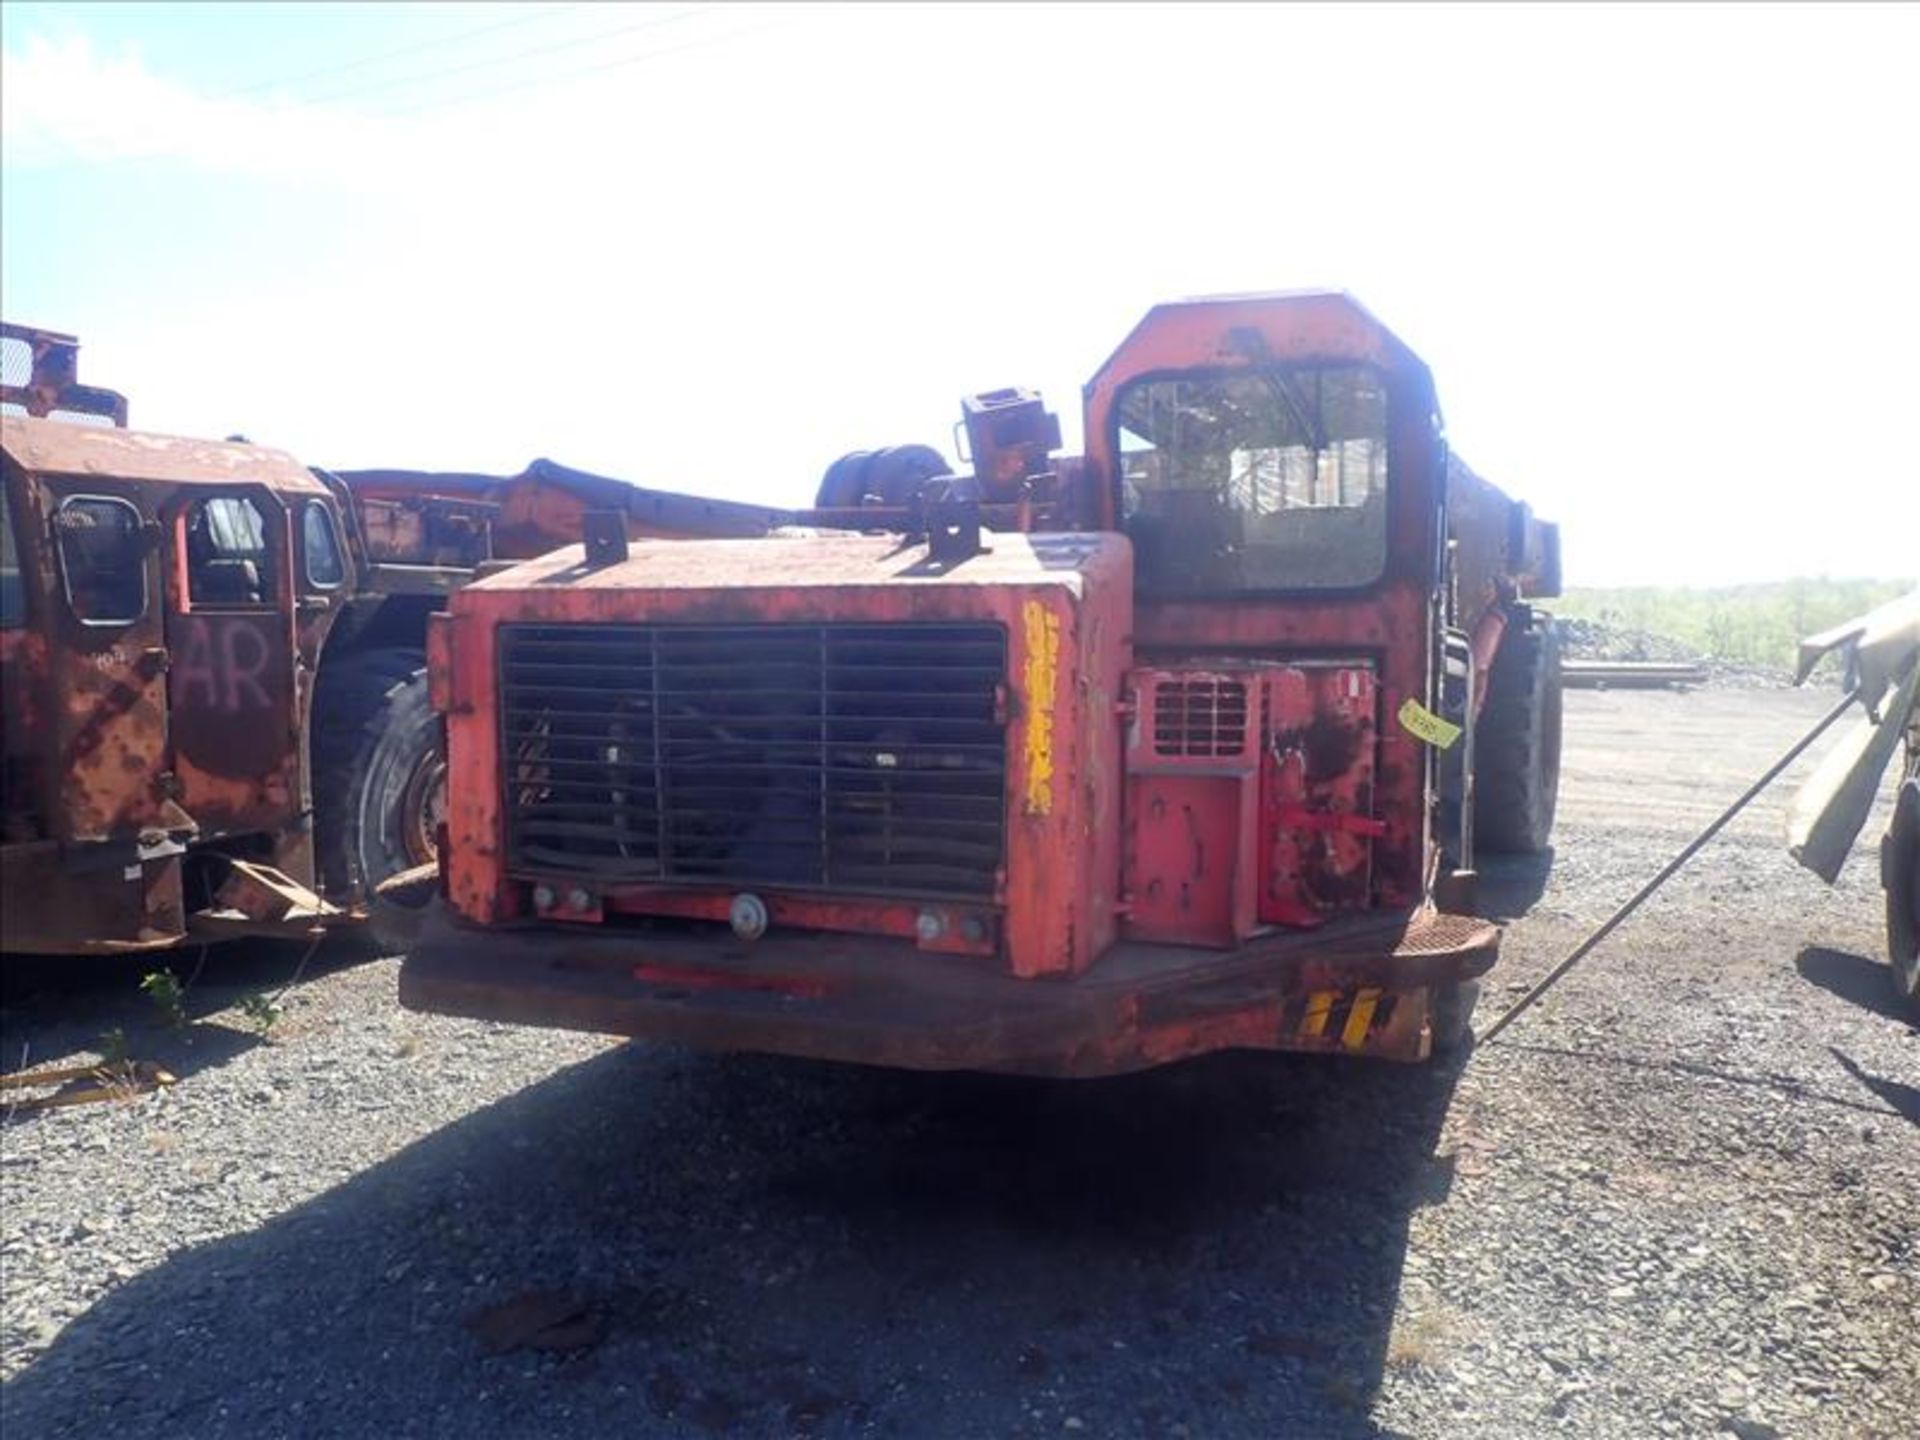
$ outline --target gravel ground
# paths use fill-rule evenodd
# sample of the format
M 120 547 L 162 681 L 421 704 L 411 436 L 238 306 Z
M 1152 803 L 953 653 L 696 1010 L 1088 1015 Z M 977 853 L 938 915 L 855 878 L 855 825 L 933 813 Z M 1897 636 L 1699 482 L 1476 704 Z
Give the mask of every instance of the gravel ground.
M 1067 1083 L 908 1074 L 686 1052 L 408 1015 L 393 1004 L 395 962 L 322 955 L 263 1042 L 233 1006 L 293 972 L 298 951 L 215 952 L 189 994 L 190 1027 L 161 1028 L 133 993 L 138 967 L 90 967 L 83 983 L 15 964 L 0 1029 L 8 1069 L 88 1057 L 105 1029 L 182 1077 L 170 1092 L 11 1120 L 0 1131 L 0 1415 L 7 1437 L 550 1434 L 1014 1436 L 1905 1435 L 1920 1407 L 1915 1197 L 1920 1195 L 1920 1035 L 1889 1008 L 1871 856 L 1857 857 L 1835 892 L 1790 865 L 1780 844 L 1784 788 L 1742 821 L 1535 1012 L 1457 1071 L 1231 1055 L 1118 1081 Z M 1824 708 L 1827 694 L 1710 689 L 1571 693 L 1562 825 L 1554 870 L 1509 865 L 1490 875 L 1489 900 L 1516 919 L 1482 1021 L 1596 923 Z

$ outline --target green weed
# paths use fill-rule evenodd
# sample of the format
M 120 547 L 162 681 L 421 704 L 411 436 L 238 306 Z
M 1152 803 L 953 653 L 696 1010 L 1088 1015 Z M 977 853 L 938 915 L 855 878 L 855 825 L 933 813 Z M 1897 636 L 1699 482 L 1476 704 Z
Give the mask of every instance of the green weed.
M 147 973 L 140 982 L 140 990 L 146 994 L 163 1022 L 176 1028 L 185 1026 L 187 1019 L 184 1002 L 185 988 L 169 968 Z
M 263 993 L 254 993 L 241 998 L 240 1008 L 247 1021 L 262 1036 L 268 1034 L 283 1014 L 282 1007 L 271 997 Z
M 102 1064 L 106 1066 L 123 1065 L 129 1058 L 127 1038 L 123 1027 L 116 1026 L 100 1034 L 98 1038 L 102 1056 Z

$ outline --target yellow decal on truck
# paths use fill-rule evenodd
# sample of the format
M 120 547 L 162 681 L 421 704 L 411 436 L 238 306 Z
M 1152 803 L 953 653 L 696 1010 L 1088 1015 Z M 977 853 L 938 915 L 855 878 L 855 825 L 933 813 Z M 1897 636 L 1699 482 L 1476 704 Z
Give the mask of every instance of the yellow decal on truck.
M 1443 750 L 1448 748 L 1461 736 L 1461 727 L 1446 720 L 1432 712 L 1409 696 L 1397 713 L 1398 721 L 1403 728 L 1427 743 Z
M 1060 620 L 1039 601 L 1027 600 L 1022 608 L 1025 650 L 1024 686 L 1026 706 L 1025 723 L 1025 812 L 1034 815 L 1050 814 L 1053 802 L 1053 737 Z

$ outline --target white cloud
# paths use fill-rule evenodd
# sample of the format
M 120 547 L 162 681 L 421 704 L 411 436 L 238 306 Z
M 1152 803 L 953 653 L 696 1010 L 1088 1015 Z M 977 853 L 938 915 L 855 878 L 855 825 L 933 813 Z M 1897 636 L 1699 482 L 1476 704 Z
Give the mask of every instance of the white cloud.
M 365 161 L 393 137 L 394 127 L 361 116 L 289 103 L 206 96 L 150 71 L 136 54 L 99 55 L 84 34 L 56 39 L 29 35 L 20 49 L 5 52 L 0 87 L 0 119 L 6 166 L 32 169 L 131 162 L 180 161 L 203 170 L 258 176 L 292 175 L 354 185 L 387 175 L 386 166 L 368 167 Z

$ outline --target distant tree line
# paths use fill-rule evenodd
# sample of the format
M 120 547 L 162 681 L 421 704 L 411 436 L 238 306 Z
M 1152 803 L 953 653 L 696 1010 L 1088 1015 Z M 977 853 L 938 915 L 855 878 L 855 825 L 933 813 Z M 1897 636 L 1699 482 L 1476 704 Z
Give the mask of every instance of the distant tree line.
M 1712 588 L 1642 587 L 1575 589 L 1547 605 L 1555 614 L 1670 638 L 1700 653 L 1734 661 L 1784 668 L 1791 667 L 1800 638 L 1841 622 L 1914 588 L 1914 581 L 1820 577 Z

